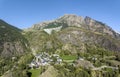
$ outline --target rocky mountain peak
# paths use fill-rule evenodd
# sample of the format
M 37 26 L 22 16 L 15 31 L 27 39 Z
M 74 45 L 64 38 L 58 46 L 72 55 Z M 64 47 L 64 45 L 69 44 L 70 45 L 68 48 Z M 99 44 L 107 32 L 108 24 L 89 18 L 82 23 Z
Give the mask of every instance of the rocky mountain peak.
M 107 34 L 113 37 L 115 37 L 119 38 L 117 33 L 104 23 L 101 22 L 93 19 L 87 16 L 85 17 L 79 16 L 72 14 L 66 14 L 61 17 L 55 20 L 51 21 L 44 22 L 37 24 L 34 25 L 30 28 L 36 30 L 40 30 L 46 28 L 53 28 L 61 26 L 63 26 L 63 28 L 66 27 L 80 27 L 80 28 L 94 32 L 97 32 L 103 34 Z
M 81 27 L 81 24 L 85 23 L 84 22 L 84 18 L 82 16 L 78 16 L 73 14 L 65 14 L 65 15 L 61 17 L 56 21 L 67 23 L 68 26 L 74 26 Z
M 88 26 L 93 26 L 91 27 L 93 28 L 95 26 L 99 27 L 97 26 L 100 25 L 98 26 L 106 25 L 104 23 L 97 21 L 87 16 L 85 18 L 81 16 L 79 16 L 72 14 L 66 14 L 57 19 L 52 21 L 48 21 L 36 24 L 35 24 L 30 28 L 35 29 L 37 30 L 42 29 L 50 24 L 54 25 L 52 24 L 56 23 L 57 25 L 59 23 L 63 23 L 67 25 L 67 26 L 71 26 L 82 27 L 86 28 L 87 27 L 88 30 Z M 84 25 L 88 25 L 86 26 L 82 26 Z M 62 26 L 64 26 L 63 24 Z M 60 24 L 60 26 L 61 26 L 61 25 Z
M 72 14 L 66 14 L 59 18 L 60 19 L 77 19 L 78 17 L 78 19 L 82 17 L 80 16 L 79 16 Z
M 84 18 L 85 24 L 90 25 L 92 24 L 89 24 L 95 22 L 96 21 L 91 18 L 87 16 Z

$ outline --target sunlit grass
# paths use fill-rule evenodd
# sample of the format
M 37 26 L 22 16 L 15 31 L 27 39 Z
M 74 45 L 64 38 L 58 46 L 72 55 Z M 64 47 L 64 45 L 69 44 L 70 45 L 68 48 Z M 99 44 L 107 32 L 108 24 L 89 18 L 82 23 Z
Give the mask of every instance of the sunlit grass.
M 32 73 L 32 76 L 30 77 L 39 77 L 41 70 L 42 69 L 32 69 L 28 71 Z
M 73 55 L 65 55 L 60 57 L 64 60 L 76 60 L 77 58 L 77 56 Z

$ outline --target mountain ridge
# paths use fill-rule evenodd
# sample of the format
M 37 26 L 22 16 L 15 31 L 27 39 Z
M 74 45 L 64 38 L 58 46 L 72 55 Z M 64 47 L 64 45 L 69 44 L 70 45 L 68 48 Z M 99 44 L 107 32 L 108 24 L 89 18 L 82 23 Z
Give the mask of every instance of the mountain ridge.
M 79 16 L 72 14 L 73 15 L 69 14 L 65 14 L 67 15 L 61 16 L 61 17 L 51 21 L 46 22 L 42 22 L 38 24 L 33 25 L 30 29 L 35 30 L 41 30 L 45 28 L 50 27 L 52 24 L 53 27 L 57 26 L 55 27 L 61 26 L 66 27 L 70 26 L 79 27 L 85 29 L 90 30 L 94 32 L 97 32 L 107 34 L 120 40 L 120 34 L 119 34 L 116 32 L 110 27 L 104 23 L 101 22 L 93 19 L 87 16 L 85 17 Z
M 37 39 L 35 40 L 37 40 L 39 36 L 39 40 L 40 39 L 38 31 L 39 32 L 43 33 L 42 32 L 44 31 L 45 33 L 45 29 L 52 31 L 50 30 L 53 28 L 54 28 L 62 26 L 62 29 L 56 32 L 57 31 L 53 30 L 54 33 L 59 35 L 55 35 L 55 38 L 61 42 L 64 42 L 62 41 L 73 44 L 73 45 L 75 44 L 73 43 L 78 42 L 74 40 L 79 40 L 77 41 L 85 44 L 88 40 L 88 44 L 90 42 L 92 42 L 93 45 L 97 44 L 98 46 L 102 47 L 111 51 L 120 51 L 120 46 L 119 48 L 120 41 L 119 43 L 120 38 L 120 34 L 117 33 L 111 28 L 107 25 L 103 23 L 93 19 L 87 16 L 84 18 L 80 16 L 75 15 L 71 14 L 73 15 L 65 14 L 67 15 L 61 16 L 62 17 L 55 19 L 57 20 L 48 21 L 50 22 L 44 22 L 39 24 L 33 25 L 30 29 L 29 27 L 28 32 L 34 30 L 33 35 L 32 37 L 36 37 Z M 52 35 L 52 34 L 50 31 L 51 37 Z M 34 48 L 34 46 L 32 45 L 30 46 L 33 46 L 33 50 Z M 36 36 L 34 36 L 35 33 Z M 79 46 L 79 44 L 76 45 Z M 35 49 L 37 47 L 36 45 Z M 91 38 L 93 39 L 88 39 Z M 75 41 L 75 42 L 71 42 L 74 41 Z M 114 40 L 114 44 L 113 42 Z M 67 41 L 68 39 L 68 42 Z M 82 41 L 83 40 L 85 41 Z M 107 43 L 104 43 L 105 42 Z M 38 49 L 39 51 L 39 48 Z

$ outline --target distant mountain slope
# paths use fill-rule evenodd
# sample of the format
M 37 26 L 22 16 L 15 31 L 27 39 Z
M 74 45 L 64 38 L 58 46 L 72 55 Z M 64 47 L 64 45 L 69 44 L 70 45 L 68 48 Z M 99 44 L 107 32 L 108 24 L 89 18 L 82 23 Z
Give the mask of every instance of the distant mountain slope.
M 116 38 L 120 38 L 120 35 L 113 30 L 111 29 L 113 28 L 111 28 L 105 24 L 101 22 L 95 20 L 87 16 L 84 18 L 80 16 L 75 15 L 71 15 L 67 14 L 68 15 L 65 15 L 55 20 L 41 23 L 33 25 L 30 29 L 39 30 L 41 29 L 54 27 L 63 26 L 63 29 L 65 27 L 72 26 L 77 27 L 88 30 L 95 32 L 99 32 L 100 33 L 109 35 Z
M 92 45 L 96 47 L 101 47 L 111 51 L 120 51 L 120 34 L 116 33 L 113 29 L 106 25 L 107 25 L 101 22 L 95 20 L 90 18 L 90 17 L 85 17 L 85 18 L 82 17 L 81 16 L 76 16 L 76 15 L 65 15 L 55 20 L 41 23 L 43 23 L 36 24 L 31 27 L 31 28 L 29 28 L 30 31 L 34 30 L 34 32 L 31 33 L 31 34 L 29 34 L 31 36 L 28 39 L 30 39 L 30 42 L 32 43 L 31 46 L 33 46 L 33 50 L 35 48 L 35 50 L 38 50 L 40 46 L 39 46 L 39 44 L 45 45 L 44 44 L 42 44 L 42 42 L 47 43 L 47 41 L 50 41 L 51 38 L 57 39 L 57 43 L 59 41 L 59 44 L 62 44 L 64 46 L 65 44 L 70 44 L 75 46 L 78 46 L 78 49 L 81 49 L 83 45 L 84 46 L 84 48 L 87 48 L 87 45 L 88 47 L 90 46 L 91 47 Z M 43 29 L 50 29 L 50 28 L 55 28 L 56 27 L 62 26 L 62 30 L 58 32 L 56 32 L 53 34 L 50 35 L 49 37 L 46 34 L 43 35 Z M 38 46 L 34 47 L 33 44 L 38 45 Z M 42 38 L 42 36 L 45 38 L 44 40 L 41 39 Z M 35 44 L 35 41 L 32 40 L 35 40 L 37 41 L 36 44 Z M 47 41 L 44 41 L 45 39 L 48 39 Z M 56 42 L 56 40 L 53 40 L 54 42 Z M 53 45 L 52 43 L 50 44 L 52 46 Z M 52 37 L 50 37 L 51 35 Z M 32 37 L 34 37 L 33 39 Z M 40 40 L 42 41 L 40 42 Z M 36 49 L 37 47 L 38 49 Z M 42 36 L 41 35 L 42 34 Z M 29 33 L 29 32 L 28 32 Z M 31 38 L 31 39 L 30 38 Z M 49 38 L 49 39 L 48 38 Z M 45 44 L 46 45 L 46 44 Z M 88 45 L 89 45 L 89 46 Z M 79 50 L 80 51 L 80 50 Z M 85 51 L 86 51 L 86 50 Z

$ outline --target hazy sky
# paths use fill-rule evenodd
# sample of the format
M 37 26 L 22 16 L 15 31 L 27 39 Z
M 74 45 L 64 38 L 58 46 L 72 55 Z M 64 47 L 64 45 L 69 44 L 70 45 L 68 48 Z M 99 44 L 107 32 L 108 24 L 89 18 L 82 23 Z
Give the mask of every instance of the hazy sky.
M 75 14 L 81 16 L 88 16 L 92 18 L 103 22 L 110 26 L 114 29 L 118 31 L 120 31 L 120 0 L 0 0 L 0 19 L 2 19 L 11 24 L 19 28 L 27 28 L 33 25 L 33 24 L 48 20 L 52 20 L 59 17 L 64 15 L 65 14 Z

